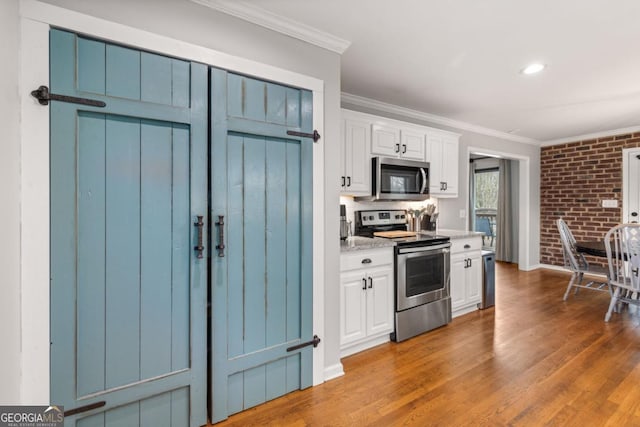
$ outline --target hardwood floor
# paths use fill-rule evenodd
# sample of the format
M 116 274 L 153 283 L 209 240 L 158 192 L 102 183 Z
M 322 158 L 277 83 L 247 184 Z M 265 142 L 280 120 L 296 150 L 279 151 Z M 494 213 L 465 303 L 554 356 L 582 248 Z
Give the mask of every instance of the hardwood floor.
M 585 290 L 563 302 L 562 298 L 569 276 L 565 273 L 542 269 L 530 272 L 520 272 L 514 265 L 498 263 L 497 268 L 496 307 L 455 318 L 451 324 L 401 343 L 389 343 L 343 359 L 345 375 L 316 387 L 293 393 L 233 416 L 216 426 L 272 425 L 277 426 L 303 426 L 400 425 L 439 426 L 482 425 L 500 426 L 559 425 L 589 426 L 594 425 L 640 426 L 640 316 L 631 314 L 625 309 L 621 314 L 615 313 L 609 324 L 603 321 L 609 300 L 609 294 Z

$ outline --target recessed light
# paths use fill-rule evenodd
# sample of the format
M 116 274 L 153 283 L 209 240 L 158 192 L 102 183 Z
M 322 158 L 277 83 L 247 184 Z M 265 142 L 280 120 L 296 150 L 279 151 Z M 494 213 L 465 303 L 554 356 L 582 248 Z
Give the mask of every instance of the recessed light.
M 537 63 L 533 63 L 521 70 L 521 74 L 532 75 L 530 74 L 535 74 L 540 72 L 546 68 L 546 64 Z

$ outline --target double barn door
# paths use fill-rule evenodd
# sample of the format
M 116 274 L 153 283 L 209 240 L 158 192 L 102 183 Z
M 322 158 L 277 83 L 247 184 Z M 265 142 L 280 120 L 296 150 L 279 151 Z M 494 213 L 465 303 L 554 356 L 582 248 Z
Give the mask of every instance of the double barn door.
M 51 92 L 105 102 L 103 107 L 53 101 L 51 105 L 51 403 L 65 406 L 68 426 L 198 426 L 206 423 L 208 402 L 211 420 L 218 421 L 238 411 L 311 384 L 311 348 L 286 350 L 311 338 L 311 139 L 286 135 L 287 130 L 311 131 L 311 93 L 249 78 L 199 64 L 85 38 L 68 32 L 53 29 L 50 34 Z

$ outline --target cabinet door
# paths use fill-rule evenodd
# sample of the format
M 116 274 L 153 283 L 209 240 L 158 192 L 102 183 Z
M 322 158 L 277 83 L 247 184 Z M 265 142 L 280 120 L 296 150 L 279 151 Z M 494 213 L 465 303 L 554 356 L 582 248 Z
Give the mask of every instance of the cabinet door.
M 401 156 L 404 158 L 425 161 L 425 134 L 417 131 L 403 129 L 401 132 Z
M 340 341 L 341 345 L 366 337 L 366 290 L 364 289 L 366 282 L 366 274 L 362 271 L 358 270 L 350 273 L 342 273 L 341 278 L 340 320 Z
M 470 265 L 466 270 L 466 287 L 465 291 L 467 303 L 476 303 L 481 301 L 482 275 L 482 259 L 481 255 L 477 254 L 469 257 Z
M 370 124 L 365 121 L 348 118 L 344 120 L 344 137 L 343 143 L 345 184 L 342 188 L 342 192 L 353 195 L 369 195 L 371 191 L 370 187 L 371 179 L 370 174 L 371 166 L 369 149 L 371 140 L 370 129 Z
M 445 187 L 444 194 L 451 195 L 457 195 L 458 191 L 458 167 L 459 163 L 458 158 L 458 141 L 457 137 L 449 136 L 444 136 L 442 139 L 442 158 L 441 181 L 445 182 Z
M 466 301 L 466 276 L 467 272 L 466 263 L 467 258 L 464 253 L 459 255 L 453 255 L 451 258 L 450 283 L 450 287 L 452 310 L 454 311 L 458 308 L 464 306 Z
M 378 124 L 374 124 L 372 127 L 372 136 L 371 153 L 375 155 L 380 155 L 394 157 L 400 155 L 400 132 L 399 128 Z
M 394 284 L 393 269 L 388 267 L 368 271 L 367 280 L 368 284 L 367 293 L 367 335 L 379 334 L 393 331 L 393 314 L 394 310 L 393 299 Z
M 427 160 L 430 164 L 429 167 L 429 184 L 430 194 L 434 195 L 438 195 L 444 192 L 443 161 L 443 143 L 442 136 L 438 134 L 427 134 Z

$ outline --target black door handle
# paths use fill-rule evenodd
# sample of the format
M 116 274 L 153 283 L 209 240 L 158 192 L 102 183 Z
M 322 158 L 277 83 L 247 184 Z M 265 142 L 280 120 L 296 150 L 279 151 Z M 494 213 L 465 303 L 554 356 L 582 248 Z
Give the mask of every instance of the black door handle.
M 342 181 L 341 186 L 344 187 L 345 187 L 346 183 L 346 181 L 345 176 L 342 176 L 341 179 Z
M 397 154 L 400 150 L 400 144 L 398 143 L 396 144 L 395 145 L 395 151 Z
M 406 149 L 407 145 L 405 144 L 403 144 L 403 149 L 402 153 L 404 154 L 406 153 Z
M 203 242 L 203 229 L 204 225 L 203 220 L 203 215 L 197 215 L 197 221 L 193 223 L 197 230 L 197 245 L 193 247 L 196 252 L 196 258 L 201 259 L 203 258 L 203 253 L 204 249 Z
M 218 222 L 215 223 L 216 227 L 217 225 L 219 230 L 218 237 L 219 235 L 219 242 L 217 246 L 216 244 L 216 248 L 218 251 L 218 256 L 220 257 L 224 257 L 225 244 L 224 243 L 224 216 L 219 214 L 218 218 L 219 218 Z
M 366 290 L 367 288 L 367 282 L 366 278 L 362 278 L 363 284 L 363 288 L 361 289 Z
M 368 288 L 371 289 L 373 286 L 373 282 L 371 277 L 368 277 L 369 284 Z
M 350 187 L 351 185 L 351 178 L 349 175 L 347 178 L 347 187 Z

